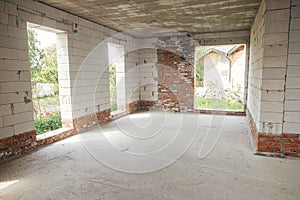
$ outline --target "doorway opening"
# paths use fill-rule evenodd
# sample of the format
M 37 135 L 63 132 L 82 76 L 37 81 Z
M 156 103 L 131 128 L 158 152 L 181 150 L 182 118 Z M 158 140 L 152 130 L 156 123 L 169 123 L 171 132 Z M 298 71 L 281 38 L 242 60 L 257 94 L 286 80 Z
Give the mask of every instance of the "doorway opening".
M 31 75 L 32 92 L 32 96 L 34 111 L 34 117 L 36 133 L 38 135 L 59 129 L 62 127 L 62 123 L 60 106 L 59 93 L 58 68 L 57 55 L 57 49 L 58 47 L 56 39 L 57 39 L 57 33 L 61 32 L 61 31 L 31 23 L 27 23 L 27 28 L 29 52 L 30 71 Z
M 113 115 L 126 111 L 125 94 L 125 64 L 124 51 L 124 47 L 121 45 L 110 43 L 108 43 L 108 50 L 109 68 L 110 100 L 110 104 L 111 114 Z
M 204 46 L 195 47 L 195 87 L 194 101 L 195 109 L 208 110 L 240 111 L 244 111 L 245 77 L 246 49 L 246 45 L 242 44 L 238 44 L 234 45 Z

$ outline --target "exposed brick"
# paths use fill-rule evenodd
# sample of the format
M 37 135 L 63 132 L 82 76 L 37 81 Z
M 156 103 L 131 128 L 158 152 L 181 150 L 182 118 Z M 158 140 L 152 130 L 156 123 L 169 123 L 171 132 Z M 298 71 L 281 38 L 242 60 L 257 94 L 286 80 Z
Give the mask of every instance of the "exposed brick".
M 188 58 L 184 61 L 181 56 L 182 52 L 176 52 L 176 49 L 172 49 L 171 44 L 169 50 L 161 49 L 157 49 L 158 61 L 157 69 L 158 71 L 158 100 L 157 104 L 165 110 L 170 110 L 174 109 L 178 110 L 193 109 L 194 101 L 192 97 L 194 96 L 194 89 L 193 62 L 189 61 L 194 58 L 191 55 L 195 48 L 189 46 L 185 49 L 188 49 L 186 53 Z M 183 40 L 182 38 L 178 38 L 178 40 Z M 169 42 L 168 38 L 164 39 Z
M 3 139 L 0 140 L 0 160 L 16 155 L 19 155 L 27 152 L 35 148 L 36 146 L 36 135 L 35 131 L 31 131 L 29 132 L 28 132 L 10 137 Z
M 280 153 L 287 156 L 298 157 L 300 157 L 300 134 L 288 134 L 286 133 L 278 135 L 269 135 L 258 133 L 251 115 L 247 109 L 247 114 L 250 127 L 252 135 L 254 141 L 258 152 Z
M 299 136 L 296 134 L 283 134 L 283 136 L 282 134 L 283 138 L 289 138 L 298 139 Z

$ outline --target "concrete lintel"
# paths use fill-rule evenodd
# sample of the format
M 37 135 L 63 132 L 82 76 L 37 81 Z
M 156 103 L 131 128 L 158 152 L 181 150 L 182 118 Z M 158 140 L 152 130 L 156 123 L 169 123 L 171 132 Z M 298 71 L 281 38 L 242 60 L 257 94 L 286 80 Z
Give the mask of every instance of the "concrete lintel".
M 221 32 L 203 33 L 197 33 L 191 34 L 192 38 L 197 39 L 213 39 L 218 38 L 218 39 L 222 38 L 226 38 L 243 37 L 250 37 L 250 30 L 243 30 L 239 31 L 231 31 Z
M 250 40 L 250 38 L 248 37 L 237 37 L 235 38 L 231 38 L 211 39 L 206 39 L 196 40 L 200 43 L 198 44 L 202 46 L 219 45 L 223 45 L 238 44 L 248 44 Z
M 250 39 L 250 30 L 244 30 L 242 31 L 236 31 L 220 32 L 206 33 L 202 33 L 192 34 L 191 37 L 195 40 L 199 41 L 199 44 L 202 45 L 215 45 L 230 44 L 245 43 L 249 43 Z

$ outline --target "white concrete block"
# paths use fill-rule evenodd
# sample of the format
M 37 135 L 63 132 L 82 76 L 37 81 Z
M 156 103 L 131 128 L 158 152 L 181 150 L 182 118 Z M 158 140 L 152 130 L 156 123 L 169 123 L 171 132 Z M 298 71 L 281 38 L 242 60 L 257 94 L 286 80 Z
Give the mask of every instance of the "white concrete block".
M 286 69 L 284 68 L 266 68 L 264 69 L 263 70 L 263 78 L 266 79 L 284 79 L 285 77 L 285 73 Z
M 31 83 L 29 82 L 9 82 L 7 83 L 0 83 L 0 93 L 8 93 L 24 91 L 30 91 L 31 89 Z
M 26 29 L 14 27 L 12 26 L 8 26 L 8 36 L 13 38 L 17 38 L 27 40 L 27 33 Z M 24 49 L 27 51 L 28 51 L 28 49 Z M 28 60 L 28 57 L 27 58 Z
M 264 90 L 284 90 L 285 81 L 283 80 L 270 80 L 266 79 L 268 80 L 262 80 L 262 82 L 261 89 Z
M 300 18 L 291 18 L 290 30 L 293 30 L 300 29 Z
M 283 108 L 284 106 L 283 102 L 279 102 L 275 101 L 277 102 L 266 101 L 262 101 L 261 104 L 261 112 L 283 112 Z
M 273 100 L 279 101 L 283 101 L 284 99 L 284 92 L 282 91 L 261 91 L 261 100 L 266 101 L 275 101 Z
M 287 76 L 290 77 L 299 77 L 300 79 L 300 62 L 298 66 L 296 66 L 292 65 L 288 66 L 287 72 Z
M 262 133 L 273 134 L 282 134 L 282 123 L 275 123 L 271 122 L 273 123 L 267 122 L 260 122 L 260 125 L 259 125 L 262 130 L 261 131 Z
M 283 0 L 285 1 L 279 0 L 280 1 L 276 0 L 270 0 L 266 1 L 266 9 L 269 10 L 275 10 L 279 9 L 290 8 L 290 1 L 287 1 Z
M 274 33 L 285 33 L 289 32 L 289 18 L 285 18 L 287 19 L 283 21 L 275 21 L 269 20 L 271 21 L 266 22 L 265 27 L 265 33 L 269 34 Z
M 13 127 L 14 131 L 14 135 L 16 135 L 20 134 L 34 130 L 35 130 L 34 121 L 28 121 L 30 122 L 26 122 L 14 125 Z
M 4 12 L 4 8 L 5 2 L 4 1 L 0 1 L 0 12 Z
M 299 54 L 289 54 L 288 57 L 288 65 L 299 65 L 300 61 L 300 57 Z
M 33 111 L 33 103 L 31 102 L 27 103 L 14 103 L 13 106 L 13 113 L 15 113 L 13 114 L 26 112 Z
M 10 93 L 4 94 L 0 94 L 0 104 L 8 104 L 13 103 L 24 102 L 24 98 L 26 97 L 26 94 L 21 92 L 20 93 L 16 94 L 18 93 Z
M 292 0 L 292 5 L 300 5 L 300 1 L 298 0 Z
M 0 128 L 0 139 L 2 139 L 13 136 L 13 127 L 11 126 L 8 127 Z
M 12 114 L 11 105 L 10 104 L 6 104 L 4 105 L 0 105 L 0 116 L 3 116 Z
M 279 45 L 275 45 L 273 46 L 265 46 L 264 49 L 264 56 L 275 56 L 273 57 L 279 56 L 283 56 L 287 55 L 288 46 L 287 45 L 277 46 Z
M 10 15 L 9 13 L 8 18 L 8 25 L 11 26 L 16 27 L 18 23 L 17 20 L 17 16 L 13 15 Z
M 0 15 L 0 24 L 8 25 L 8 14 L 1 12 Z
M 41 25 L 52 28 L 56 28 L 57 27 L 56 24 L 56 20 L 51 19 L 44 17 L 42 19 Z
M 0 36 L 0 47 L 12 48 L 21 49 L 27 49 L 28 47 L 27 40 L 18 38 L 14 38 L 10 37 Z
M 0 23 L 0 36 L 8 36 L 8 26 Z
M 300 100 L 287 100 L 286 99 L 284 108 L 285 112 L 289 111 L 291 112 L 296 111 L 300 112 Z
M 283 115 L 283 113 L 269 112 L 262 112 L 261 115 L 260 121 L 265 122 L 278 123 L 282 123 Z
M 29 70 L 29 62 L 16 60 L 4 60 L 0 59 L 0 70 Z
M 283 132 L 286 133 L 292 133 L 290 134 L 294 133 L 299 134 L 300 130 L 300 123 L 296 123 L 284 122 L 283 127 Z
M 284 118 L 285 122 L 293 122 L 300 123 L 300 112 L 285 112 L 284 114 Z
M 4 118 L 0 117 L 0 128 L 2 128 L 4 126 L 3 119 Z
M 290 31 L 289 43 L 290 42 L 299 42 L 300 40 L 300 30 L 294 30 Z
M 286 99 L 289 100 L 300 100 L 300 94 L 299 89 L 291 89 L 287 88 L 285 94 Z
M 275 25 L 273 24 L 280 21 L 285 21 L 289 19 L 290 15 L 290 10 L 288 9 L 280 9 L 278 10 L 266 11 L 265 15 L 266 19 L 265 24 L 266 22 L 266 26 L 269 23 L 274 23 L 271 25 Z
M 5 3 L 4 8 L 4 12 L 8 14 L 17 16 L 18 15 L 17 6 L 17 5 L 6 2 Z
M 291 88 L 296 89 L 294 88 L 300 89 L 300 78 L 298 77 L 288 77 L 286 81 L 286 88 Z
M 63 120 L 73 119 L 72 112 L 73 111 L 63 111 L 65 112 L 61 112 L 62 121 Z
M 297 18 L 295 17 L 299 18 L 300 16 L 300 6 L 298 5 L 291 8 L 291 17 L 293 18 Z
M 23 71 L 19 70 L 21 71 L 0 71 L 0 82 L 8 82 L 12 81 L 10 82 L 21 81 L 30 81 L 30 72 L 28 71 Z
M 22 123 L 25 122 L 33 121 L 33 111 L 29 112 L 20 113 L 6 116 L 3 116 L 4 124 L 4 126 L 9 126 Z
M 300 54 L 300 42 L 291 42 L 293 43 L 289 43 L 289 54 Z
M 270 45 L 283 44 L 287 45 L 288 43 L 288 33 L 278 33 L 276 34 L 266 34 L 264 37 L 264 45 Z
M 6 48 L 0 47 L 0 58 L 7 59 L 18 59 L 18 50 L 16 49 Z
M 105 104 L 101 104 L 100 107 L 100 111 L 101 111 L 105 110 L 110 109 L 110 104 L 108 103 L 103 103 Z

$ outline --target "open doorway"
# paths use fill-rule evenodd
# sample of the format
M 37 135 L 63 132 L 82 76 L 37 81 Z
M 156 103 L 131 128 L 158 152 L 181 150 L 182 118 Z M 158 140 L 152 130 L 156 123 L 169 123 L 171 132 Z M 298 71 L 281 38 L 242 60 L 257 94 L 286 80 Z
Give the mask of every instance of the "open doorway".
M 109 68 L 109 72 L 110 94 L 110 105 L 111 113 L 112 115 L 117 114 L 126 110 L 125 97 L 125 64 L 124 51 L 124 47 L 121 45 L 114 44 L 112 43 L 108 43 L 108 48 Z
M 245 55 L 246 45 L 242 44 L 237 44 L 235 45 L 203 46 L 197 47 L 196 46 L 195 55 L 195 109 L 212 110 L 239 111 L 244 111 L 245 65 L 246 58 Z
M 56 42 L 57 36 L 58 31 L 47 27 L 41 26 L 36 24 L 28 23 L 27 26 L 29 53 L 30 68 L 32 88 L 32 95 L 33 99 L 35 127 L 37 135 L 41 134 L 58 129 L 62 127 L 61 113 L 60 109 L 59 90 L 58 73 L 57 50 L 57 46 Z

